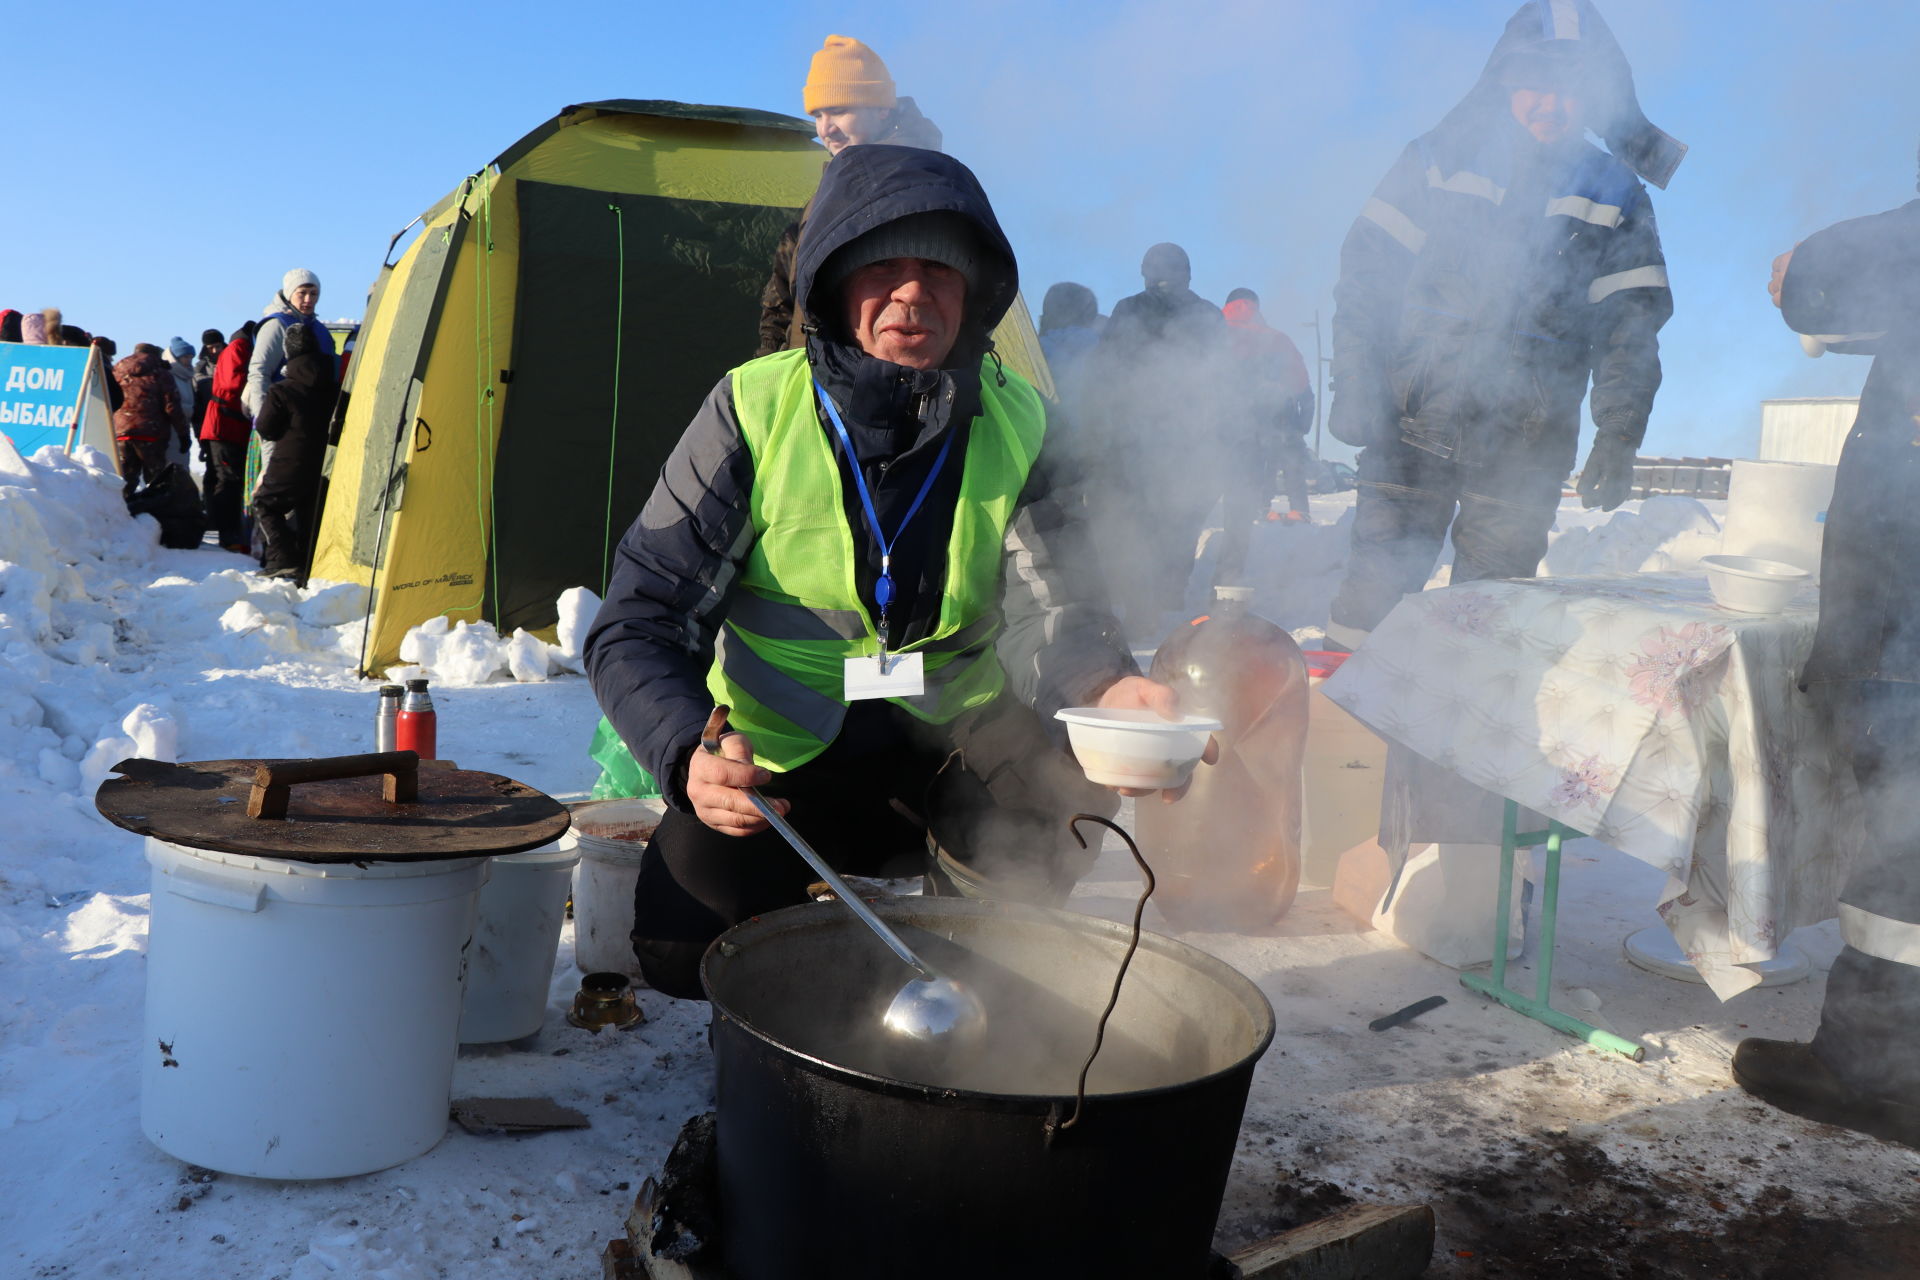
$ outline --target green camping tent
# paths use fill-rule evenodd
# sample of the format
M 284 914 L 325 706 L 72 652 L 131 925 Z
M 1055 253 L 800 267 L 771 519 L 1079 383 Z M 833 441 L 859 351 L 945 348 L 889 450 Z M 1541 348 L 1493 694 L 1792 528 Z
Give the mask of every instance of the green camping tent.
M 541 632 L 556 621 L 558 595 L 576 585 L 604 593 L 612 550 L 644 502 L 666 457 L 703 398 L 728 369 L 753 355 L 759 299 L 777 238 L 815 189 L 825 159 L 804 119 L 744 109 L 625 99 L 571 107 L 533 131 L 415 221 L 419 230 L 395 261 L 396 237 L 373 290 L 335 419 L 311 576 L 367 585 L 370 611 L 360 667 L 371 676 L 395 661 L 406 630 L 437 615 Z M 995 337 L 1006 362 L 1052 393 L 1028 314 L 1019 305 Z

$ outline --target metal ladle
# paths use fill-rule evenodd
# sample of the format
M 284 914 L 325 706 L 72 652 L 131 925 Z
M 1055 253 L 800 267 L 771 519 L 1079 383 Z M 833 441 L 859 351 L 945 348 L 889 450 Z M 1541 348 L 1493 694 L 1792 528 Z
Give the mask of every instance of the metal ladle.
M 883 1018 L 883 1025 L 894 1035 L 925 1046 L 977 1040 L 985 1033 L 986 1012 L 978 997 L 966 986 L 933 970 L 855 893 L 795 829 L 751 786 L 743 790 L 761 815 L 807 863 L 832 891 L 895 955 L 918 974 L 896 993 Z M 720 704 L 710 716 L 701 736 L 701 746 L 711 754 L 720 755 L 720 740 L 726 730 L 729 707 Z

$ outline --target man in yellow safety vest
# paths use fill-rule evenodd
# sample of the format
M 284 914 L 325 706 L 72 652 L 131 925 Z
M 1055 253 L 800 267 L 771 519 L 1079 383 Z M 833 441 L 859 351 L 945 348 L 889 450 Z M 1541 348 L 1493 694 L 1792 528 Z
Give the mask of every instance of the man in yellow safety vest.
M 849 149 L 829 167 L 797 254 L 796 292 L 811 320 L 806 346 L 758 358 L 723 377 L 693 420 L 620 548 L 608 595 L 587 639 L 587 665 L 600 705 L 672 806 L 644 855 L 636 898 L 635 946 L 644 976 L 666 995 L 699 998 L 698 958 L 716 935 L 747 917 L 802 900 L 812 872 L 767 826 L 742 789 L 757 786 L 811 843 L 846 873 L 875 874 L 905 851 L 922 851 L 933 891 L 1059 903 L 1088 865 L 1064 827 L 1074 811 L 1112 812 L 1117 800 L 1087 780 L 1063 749 L 1051 713 L 1076 704 L 1174 710 L 1173 690 L 1141 677 L 1096 586 L 1098 571 L 1048 477 L 1045 404 L 1027 381 L 1000 367 L 988 337 L 1018 291 L 1015 258 L 974 175 L 954 159 L 918 148 L 872 145 Z M 716 704 L 732 708 L 721 756 L 699 749 L 701 730 Z

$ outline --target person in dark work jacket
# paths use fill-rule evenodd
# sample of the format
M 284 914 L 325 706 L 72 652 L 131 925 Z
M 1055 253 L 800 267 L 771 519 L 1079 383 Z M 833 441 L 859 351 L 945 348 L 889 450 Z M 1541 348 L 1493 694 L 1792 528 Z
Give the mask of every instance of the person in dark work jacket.
M 1853 429 L 1843 447 L 1823 536 L 1818 629 L 1801 680 L 1809 692 L 1829 703 L 1860 791 L 1866 840 L 1840 896 L 1839 918 L 1844 947 L 1829 972 L 1818 1031 L 1810 1044 L 1754 1038 L 1741 1042 L 1732 1059 L 1733 1077 L 1747 1092 L 1795 1114 L 1920 1147 L 1920 823 L 1910 792 L 1920 771 L 1920 524 L 1912 500 L 1920 488 L 1920 200 L 1886 212 L 1841 223 L 1814 235 L 1775 263 L 1773 293 L 1789 327 L 1847 352 L 1873 355 Z
M 1190 257 L 1178 244 L 1159 243 L 1146 250 L 1141 263 L 1142 291 L 1116 301 L 1091 362 L 1098 385 L 1090 417 L 1098 420 L 1102 448 L 1088 448 L 1087 498 L 1108 575 L 1108 588 L 1133 634 L 1158 639 L 1168 614 L 1183 606 L 1200 536 L 1229 469 L 1246 461 L 1234 457 L 1227 411 L 1231 382 L 1226 324 L 1219 307 L 1192 291 Z
M 911 97 L 900 97 L 884 64 L 872 49 L 851 37 L 830 35 L 813 57 L 803 93 L 803 108 L 816 124 L 816 136 L 832 159 L 850 146 L 873 143 L 941 150 L 942 132 L 922 114 Z M 810 199 L 798 220 L 785 228 L 775 248 L 773 271 L 763 289 L 757 357 L 799 346 L 804 342 L 805 309 L 795 305 L 795 268 L 797 247 L 814 205 Z
M 1402 597 L 1424 586 L 1450 525 L 1455 551 L 1452 581 L 1534 575 L 1579 441 L 1580 406 L 1591 378 L 1596 438 L 1579 487 L 1587 506 L 1611 510 L 1630 494 L 1633 463 L 1661 380 L 1657 336 L 1673 306 L 1652 207 L 1640 177 L 1664 188 L 1686 150 L 1641 115 L 1626 59 L 1589 0 L 1534 0 L 1511 19 L 1477 85 L 1439 127 L 1410 144 L 1363 208 L 1343 247 L 1332 334 L 1334 391 L 1328 428 L 1337 439 L 1363 448 L 1349 570 L 1332 607 L 1329 639 L 1354 649 Z M 1611 154 L 1584 141 L 1588 127 L 1607 141 Z
M 1059 902 L 1086 867 L 1064 825 L 1074 811 L 1111 812 L 1117 801 L 1087 781 L 1049 732 L 1055 708 L 1092 704 L 1173 709 L 1173 690 L 1140 677 L 1111 615 L 1088 585 L 1091 565 L 1049 481 L 1044 401 L 991 355 L 989 334 L 1016 296 L 1017 265 L 983 191 L 964 165 L 932 151 L 866 144 L 837 158 L 823 180 L 797 263 L 798 295 L 817 326 L 804 348 L 757 358 L 723 378 L 682 436 L 641 514 L 620 545 L 608 595 L 587 636 L 587 668 L 601 707 L 640 763 L 661 781 L 670 810 L 645 850 L 636 892 L 635 949 L 645 978 L 666 995 L 699 997 L 698 960 L 715 935 L 751 915 L 802 901 L 812 872 L 759 817 L 740 788 L 757 785 L 840 870 L 868 874 L 902 851 L 924 858 L 934 890 Z M 891 649 L 923 656 L 924 695 L 849 699 L 845 677 L 876 667 L 882 617 Z M 700 750 L 701 730 L 717 703 L 732 708 L 724 758 Z M 874 522 L 892 541 L 892 604 L 877 609 L 883 560 Z M 868 520 L 857 481 L 868 485 L 877 522 Z M 840 414 L 852 457 L 831 420 Z

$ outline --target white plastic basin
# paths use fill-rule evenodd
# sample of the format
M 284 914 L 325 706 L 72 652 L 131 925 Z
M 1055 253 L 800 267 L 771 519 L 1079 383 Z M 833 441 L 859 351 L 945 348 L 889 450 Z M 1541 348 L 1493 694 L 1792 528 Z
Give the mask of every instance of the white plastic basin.
M 1726 609 L 1755 614 L 1768 614 L 1782 611 L 1812 576 L 1807 570 L 1779 561 L 1744 556 L 1712 555 L 1701 559 L 1707 570 L 1710 590 L 1716 602 Z
M 153 870 L 145 1030 L 141 1045 L 141 1127 L 155 1146 L 184 1161 L 229 1174 L 288 1180 L 350 1177 L 392 1167 L 432 1149 L 446 1131 L 469 949 L 489 860 L 476 857 L 433 862 L 316 864 L 192 848 L 148 838 L 145 852 Z
M 1147 789 L 1183 786 L 1206 750 L 1209 735 L 1222 730 L 1220 721 L 1192 715 L 1169 721 L 1150 709 L 1062 708 L 1055 717 L 1067 724 L 1072 750 L 1088 779 L 1102 785 Z

